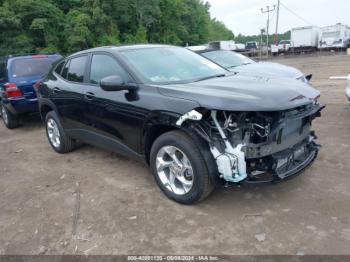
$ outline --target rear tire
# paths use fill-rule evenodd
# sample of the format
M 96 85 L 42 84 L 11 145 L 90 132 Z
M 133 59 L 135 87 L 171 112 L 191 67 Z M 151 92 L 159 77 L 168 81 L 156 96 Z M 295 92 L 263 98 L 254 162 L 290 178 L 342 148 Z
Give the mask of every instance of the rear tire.
M 73 151 L 76 147 L 75 141 L 66 134 L 61 124 L 58 116 L 57 116 L 56 112 L 52 111 L 51 111 L 46 115 L 45 120 L 45 124 L 47 137 L 50 144 L 53 149 L 58 153 L 62 154 L 67 153 Z
M 151 150 L 150 159 L 150 164 L 153 175 L 159 187 L 167 197 L 181 204 L 193 204 L 202 201 L 213 191 L 214 187 L 210 179 L 207 165 L 198 147 L 188 135 L 181 131 L 171 131 L 160 136 L 154 143 Z M 186 177 L 184 171 L 178 171 L 186 169 L 186 171 L 190 170 L 190 177 Z M 170 156 L 175 154 L 176 162 L 173 157 Z M 180 165 L 172 164 L 168 163 L 180 163 Z M 187 170 L 185 167 L 192 167 Z M 183 164 L 183 169 L 179 168 Z M 163 165 L 167 167 L 159 168 Z
M 19 121 L 18 117 L 17 117 L 11 113 L 6 109 L 4 105 L 1 105 L 1 116 L 5 125 L 8 129 L 14 129 L 18 127 L 19 125 Z

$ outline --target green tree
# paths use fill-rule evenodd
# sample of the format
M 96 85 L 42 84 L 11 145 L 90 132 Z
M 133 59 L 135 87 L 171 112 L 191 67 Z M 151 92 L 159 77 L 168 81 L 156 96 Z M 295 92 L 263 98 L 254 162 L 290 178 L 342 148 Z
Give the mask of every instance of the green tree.
M 234 39 L 234 35 L 232 31 L 227 29 L 225 25 L 221 22 L 216 20 L 217 19 L 212 19 L 209 28 L 209 41 L 229 40 L 233 40 Z
M 0 0 L 0 54 L 39 52 L 59 52 L 66 54 L 100 45 L 113 45 L 121 43 L 162 43 L 180 45 L 191 45 L 204 44 L 212 40 L 223 40 L 232 39 L 233 33 L 225 27 L 223 23 L 211 18 L 209 13 L 210 5 L 199 0 L 83 0 Z
M 64 33 L 67 37 L 65 43 L 66 43 L 65 47 L 68 52 L 75 52 L 81 50 L 86 49 L 92 46 L 92 36 L 91 32 L 89 28 L 91 20 L 89 15 L 81 11 L 77 10 L 71 10 L 66 17 L 66 23 Z

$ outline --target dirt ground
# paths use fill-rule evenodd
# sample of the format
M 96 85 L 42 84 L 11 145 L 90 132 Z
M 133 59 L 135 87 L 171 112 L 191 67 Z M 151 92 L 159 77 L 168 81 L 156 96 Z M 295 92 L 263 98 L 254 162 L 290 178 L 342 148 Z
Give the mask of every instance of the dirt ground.
M 26 121 L 23 127 L 13 131 L 6 130 L 0 123 L 0 254 L 211 254 L 350 254 L 350 108 L 344 96 L 345 82 L 329 80 L 330 75 L 344 75 L 350 73 L 350 56 L 340 55 L 288 58 L 278 58 L 273 61 L 297 67 L 306 73 L 314 73 L 312 84 L 322 93 L 321 102 L 328 104 L 322 118 L 316 121 L 314 127 L 319 137 L 318 141 L 323 147 L 317 160 L 303 175 L 284 183 L 266 187 L 247 187 L 223 189 L 217 191 L 209 198 L 200 204 L 192 206 L 182 206 L 167 199 L 157 187 L 147 167 L 142 164 L 102 150 L 86 146 L 70 154 L 60 155 L 53 152 L 48 143 L 42 126 L 39 120 Z M 75 230 L 78 237 L 71 237 Z

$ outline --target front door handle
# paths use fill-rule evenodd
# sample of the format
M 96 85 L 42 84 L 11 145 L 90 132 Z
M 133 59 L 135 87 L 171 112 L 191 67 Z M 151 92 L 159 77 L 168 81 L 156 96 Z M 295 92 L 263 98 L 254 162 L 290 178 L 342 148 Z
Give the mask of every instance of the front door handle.
M 61 89 L 57 87 L 54 87 L 53 89 L 53 93 L 57 94 L 58 93 L 62 90 Z
M 87 92 L 85 93 L 85 97 L 87 100 L 91 100 L 95 98 L 95 94 L 91 92 Z

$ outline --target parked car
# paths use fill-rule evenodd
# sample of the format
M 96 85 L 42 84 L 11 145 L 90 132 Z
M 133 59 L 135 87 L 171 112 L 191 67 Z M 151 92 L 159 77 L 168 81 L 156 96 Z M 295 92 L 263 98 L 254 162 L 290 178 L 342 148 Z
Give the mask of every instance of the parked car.
M 305 76 L 301 71 L 295 68 L 283 65 L 277 63 L 267 62 L 257 62 L 241 54 L 231 51 L 217 50 L 213 50 L 207 49 L 205 50 L 196 51 L 196 52 L 232 72 L 246 74 L 254 76 L 269 77 L 284 77 L 293 78 L 307 83 L 312 79 L 312 75 Z
M 77 141 L 90 144 L 127 155 L 143 161 L 150 165 L 155 180 L 166 196 L 180 203 L 189 204 L 202 200 L 210 194 L 214 188 L 229 183 L 233 184 L 246 183 L 269 183 L 278 182 L 293 177 L 313 162 L 319 149 L 315 141 L 316 137 L 310 126 L 314 118 L 319 116 L 323 107 L 317 101 L 320 93 L 309 85 L 293 79 L 269 79 L 233 74 L 207 59 L 184 48 L 159 45 L 138 45 L 136 46 L 104 47 L 78 52 L 66 58 L 53 69 L 38 90 L 40 113 L 45 123 L 48 140 L 53 150 L 59 153 L 66 153 L 74 150 Z
M 259 43 L 254 41 L 249 41 L 251 42 L 246 42 L 245 47 L 246 50 L 258 50 L 259 48 Z
M 51 68 L 54 62 L 61 58 L 61 56 L 57 54 L 48 55 L 40 54 L 34 54 L 36 55 L 13 56 L 4 57 L 0 58 L 0 97 L 1 113 L 3 121 L 6 127 L 10 129 L 18 127 L 20 123 L 20 117 L 25 114 L 29 114 L 34 112 L 38 112 L 38 105 L 36 93 L 34 89 L 34 85 L 45 77 Z

